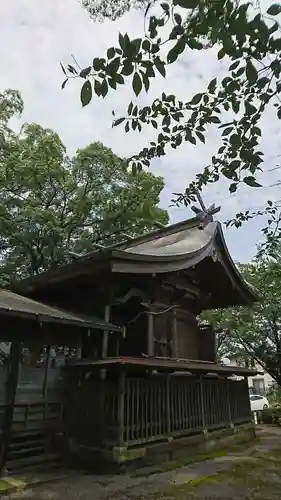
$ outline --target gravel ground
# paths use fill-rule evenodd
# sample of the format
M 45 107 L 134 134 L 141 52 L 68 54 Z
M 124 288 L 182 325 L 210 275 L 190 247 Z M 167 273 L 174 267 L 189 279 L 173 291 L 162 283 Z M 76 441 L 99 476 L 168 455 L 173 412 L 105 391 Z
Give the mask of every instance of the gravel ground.
M 225 456 L 221 456 L 214 459 L 198 463 L 194 463 L 168 472 L 163 472 L 143 477 L 136 477 L 132 475 L 106 476 L 96 476 L 72 471 L 67 478 L 57 482 L 47 484 L 5 497 L 11 500 L 87 500 L 91 498 L 95 500 L 182 500 L 190 499 L 213 500 L 219 499 L 228 500 L 281 500 L 281 428 L 263 426 L 258 432 L 260 439 L 244 449 L 240 447 Z

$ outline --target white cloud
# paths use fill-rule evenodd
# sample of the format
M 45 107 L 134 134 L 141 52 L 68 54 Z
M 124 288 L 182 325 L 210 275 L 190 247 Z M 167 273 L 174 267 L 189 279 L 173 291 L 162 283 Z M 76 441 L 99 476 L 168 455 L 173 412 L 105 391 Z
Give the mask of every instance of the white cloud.
M 13 2 L 2 0 L 0 10 L 0 54 L 1 68 L 0 89 L 11 87 L 20 89 L 25 103 L 24 121 L 37 122 L 58 132 L 71 153 L 95 140 L 101 141 L 123 157 L 136 152 L 155 137 L 155 131 L 148 127 L 141 135 L 137 132 L 125 135 L 121 127 L 111 129 L 112 109 L 119 115 L 123 115 L 130 100 L 134 98 L 130 85 L 125 86 L 116 92 L 112 91 L 105 99 L 96 99 L 86 108 L 82 109 L 79 100 L 80 82 L 71 81 L 63 92 L 60 88 L 63 78 L 59 65 L 60 61 L 70 62 L 70 54 L 74 54 L 82 67 L 87 66 L 94 56 L 102 56 L 110 45 L 115 45 L 120 30 L 135 36 L 141 36 L 143 32 L 143 19 L 141 11 L 133 11 L 114 23 L 108 22 L 97 24 L 90 19 L 88 13 L 81 8 L 77 0 L 49 0 L 45 2 L 34 0 L 24 0 Z M 141 96 L 141 103 L 147 102 L 163 92 L 172 92 L 183 99 L 187 99 L 204 88 L 213 77 L 222 75 L 227 67 L 225 62 L 217 61 L 215 50 L 198 52 L 189 50 L 179 63 L 172 65 L 165 80 L 159 76 L 153 82 L 149 96 Z M 152 170 L 164 176 L 166 185 L 162 198 L 162 206 L 168 206 L 173 192 L 180 192 L 208 162 L 217 149 L 220 137 L 215 129 L 211 129 L 205 145 L 185 145 L 176 151 L 172 150 L 162 159 L 153 162 Z M 204 194 L 207 204 L 216 201 L 222 204 L 221 220 L 232 217 L 239 211 L 264 204 L 268 198 L 281 199 L 281 190 L 277 187 L 262 189 L 244 188 L 239 194 L 229 197 L 226 184 L 222 182 L 208 188 Z M 278 141 L 279 127 L 278 121 L 271 109 L 263 119 L 262 149 L 265 154 L 265 166 L 268 172 L 261 175 L 262 185 L 271 185 L 279 180 L 280 170 L 268 171 L 276 166 L 280 150 Z M 232 229 L 227 231 L 227 239 L 234 259 L 247 261 L 254 253 L 256 244 L 261 238 L 262 221 L 254 221 L 238 232 Z M 172 221 L 189 217 L 189 209 L 183 208 L 170 210 Z

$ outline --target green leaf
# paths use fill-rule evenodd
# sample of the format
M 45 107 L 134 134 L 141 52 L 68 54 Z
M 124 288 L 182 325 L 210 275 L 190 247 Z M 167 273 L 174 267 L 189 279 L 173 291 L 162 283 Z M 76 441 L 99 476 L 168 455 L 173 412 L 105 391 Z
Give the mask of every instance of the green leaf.
M 247 115 L 251 115 L 256 113 L 257 111 L 256 107 L 246 101 L 245 104 L 245 108 Z
M 109 77 L 108 82 L 109 86 L 115 90 L 116 90 L 117 86 L 116 81 L 114 79 L 110 78 Z
M 140 93 L 142 89 L 142 81 L 140 76 L 139 73 L 135 72 L 134 74 L 133 81 L 133 89 L 136 96 L 138 96 Z
M 200 141 L 205 144 L 205 137 L 201 132 L 197 131 L 196 130 L 196 134 Z
M 234 134 L 231 135 L 229 141 L 230 139 L 230 143 L 235 147 L 240 147 L 241 143 L 241 139 L 239 135 L 234 133 Z
M 127 59 L 126 58 L 123 62 L 123 67 L 121 71 L 122 74 L 126 76 L 128 76 L 132 74 L 134 70 L 134 66 L 133 66 L 132 62 Z
M 64 67 L 60 61 L 60 65 L 62 70 L 65 75 L 66 75 L 66 71 Z
M 146 92 L 148 92 L 150 86 L 150 82 L 149 79 L 145 73 L 141 72 L 142 74 L 142 78 L 144 87 Z
M 243 67 L 245 66 L 241 67 L 237 70 L 236 75 L 238 77 L 240 77 L 245 71 L 245 67 Z
M 215 78 L 212 80 L 211 81 L 208 86 L 208 90 L 210 93 L 214 93 L 214 92 L 216 88 L 217 82 L 217 78 Z
M 124 79 L 122 75 L 118 73 L 117 72 L 115 76 L 114 74 L 114 79 L 117 83 L 122 84 L 124 84 Z
M 201 42 L 199 42 L 193 38 L 189 38 L 187 41 L 187 44 L 191 49 L 200 50 L 204 47 L 203 46 Z
M 159 73 L 164 77 L 166 76 L 165 64 L 164 63 L 157 55 L 154 60 L 154 64 Z
M 64 89 L 67 82 L 68 82 L 68 78 L 66 78 L 62 84 L 61 88 Z
M 234 99 L 231 103 L 232 104 L 232 108 L 235 113 L 238 113 L 240 108 L 240 104 L 238 100 Z
M 228 127 L 226 128 L 225 128 L 222 134 L 222 136 L 224 136 L 228 135 L 232 132 L 233 128 L 234 127 Z
M 107 52 L 107 57 L 108 59 L 112 59 L 115 55 L 115 49 L 116 48 L 112 47 L 108 49 Z
M 257 70 L 250 60 L 247 62 L 246 69 L 246 76 L 248 80 L 249 83 L 252 84 L 257 80 L 258 74 Z
M 173 0 L 174 5 L 177 5 L 185 9 L 193 9 L 197 7 L 198 5 L 198 0 Z
M 280 106 L 277 112 L 277 116 L 280 120 L 281 118 L 281 108 Z
M 177 60 L 179 54 L 177 52 L 173 47 L 168 53 L 167 56 L 167 61 L 170 65 L 171 64 Z
M 149 52 L 151 47 L 151 42 L 149 40 L 145 39 L 146 40 L 143 40 L 142 44 L 142 48 L 144 51 Z
M 177 14 L 174 14 L 174 19 L 176 23 L 176 24 L 180 25 L 182 22 L 182 18 L 179 14 L 175 13 Z
M 97 96 L 100 96 L 101 94 L 101 82 L 99 80 L 95 79 L 94 84 L 94 91 Z
M 102 97 L 105 97 L 107 95 L 108 91 L 108 85 L 106 79 L 104 79 L 101 84 L 100 91 L 100 95 L 101 93 Z
M 186 46 L 184 38 L 182 37 L 183 38 L 179 39 L 175 46 L 168 52 L 167 59 L 168 63 L 171 64 L 176 61 L 176 60 L 180 54 L 184 51 Z
M 125 42 L 124 37 L 120 32 L 119 34 L 119 44 L 122 50 L 126 49 L 125 48 Z
M 222 47 L 222 50 L 221 48 L 217 55 L 218 60 L 222 59 L 225 55 L 225 51 Z
M 114 77 L 114 76 L 118 70 L 120 66 L 121 58 L 118 56 L 112 60 L 111 61 L 107 66 L 107 72 L 110 76 Z
M 187 130 L 186 132 L 185 139 L 191 143 L 195 145 L 196 144 L 196 140 L 192 135 L 190 130 Z
M 99 71 L 101 70 L 103 66 L 102 62 L 100 58 L 94 58 L 93 61 L 93 68 L 95 71 Z
M 258 79 L 256 83 L 257 87 L 261 89 L 265 87 L 268 82 L 269 84 L 269 78 L 265 77 L 261 77 L 263 78 Z
M 230 194 L 231 193 L 233 193 L 237 191 L 237 183 L 231 183 L 229 187 Z
M 169 4 L 167 3 L 162 3 L 160 4 L 165 13 L 168 13 L 170 8 Z
M 252 134 L 256 135 L 261 136 L 261 129 L 259 127 L 255 126 L 254 128 L 253 126 L 251 130 Z
M 259 184 L 253 176 L 246 176 L 243 180 L 244 183 L 251 187 L 262 187 L 261 184 Z
M 270 16 L 275 16 L 281 13 L 281 5 L 279 4 L 273 4 L 275 5 L 271 5 L 267 10 L 267 14 L 272 15 Z
M 128 104 L 128 108 L 127 111 L 129 115 L 131 115 L 133 108 L 133 102 L 131 101 L 129 105 Z
M 91 66 L 87 66 L 89 67 L 85 68 L 82 70 L 81 71 L 79 75 L 82 78 L 86 78 L 90 73 L 92 68 Z
M 239 65 L 240 64 L 240 60 L 239 60 L 237 61 L 236 61 L 229 66 L 229 70 L 232 71 L 236 69 Z
M 190 102 L 191 105 L 195 105 L 199 104 L 199 103 L 201 100 L 203 96 L 203 94 L 201 93 L 199 93 L 195 95 Z
M 210 116 L 209 119 L 210 122 L 215 123 L 219 123 L 221 122 L 219 118 L 216 116 Z
M 80 99 L 83 107 L 89 104 L 92 98 L 92 86 L 90 81 L 88 80 L 86 81 L 85 81 L 81 89 L 80 95 Z
M 123 122 L 124 122 L 125 118 L 126 117 L 121 117 L 123 118 L 120 118 L 114 121 L 113 124 L 114 127 L 117 126 Z

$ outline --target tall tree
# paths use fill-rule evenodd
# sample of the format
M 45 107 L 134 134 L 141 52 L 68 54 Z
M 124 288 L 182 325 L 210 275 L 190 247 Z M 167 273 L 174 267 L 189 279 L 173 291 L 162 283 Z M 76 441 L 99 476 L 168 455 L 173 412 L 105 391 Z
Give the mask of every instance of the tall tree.
M 168 213 L 158 207 L 160 193 L 164 186 L 163 179 L 143 170 L 134 176 L 127 170 L 125 161 L 118 157 L 108 148 L 99 143 L 93 143 L 83 149 L 78 150 L 72 159 L 68 157 L 65 147 L 56 133 L 37 124 L 25 124 L 18 135 L 8 128 L 8 121 L 15 111 L 20 112 L 23 107 L 19 94 L 12 91 L 8 91 L 0 96 L 0 122 L 3 130 L 1 147 L 0 168 L 0 267 L 2 283 L 30 274 L 38 273 L 53 265 L 64 263 L 70 259 L 70 252 L 82 253 L 93 248 L 93 241 L 109 245 L 125 238 L 124 233 L 134 236 L 153 229 L 155 220 L 166 225 L 168 221 Z
M 80 0 L 82 7 L 87 10 L 93 20 L 104 21 L 102 20 L 108 19 L 115 20 L 119 18 L 127 12 L 132 8 L 145 8 L 150 2 L 150 0 Z
M 281 295 L 281 255 L 280 250 L 276 252 L 274 257 L 268 258 L 260 256 L 251 264 L 240 266 L 242 272 L 246 280 L 256 288 L 261 300 L 250 308 L 235 308 L 227 310 L 220 310 L 204 313 L 204 317 L 222 328 L 220 351 L 220 356 L 238 355 L 245 359 L 255 358 L 274 379 L 281 387 L 281 303 L 280 299 Z
M 71 65 L 63 69 L 65 76 L 64 87 L 70 77 L 77 77 L 83 80 L 80 97 L 83 106 L 88 105 L 94 95 L 104 98 L 109 92 L 117 89 L 129 79 L 137 97 L 143 91 L 147 92 L 156 73 L 165 77 L 169 67 L 191 50 L 199 51 L 217 47 L 217 58 L 228 62 L 228 70 L 222 79 L 214 78 L 203 92 L 195 95 L 188 101 L 178 100 L 176 96 L 163 94 L 154 100 L 150 106 L 140 107 L 133 102 L 129 103 L 125 116 L 115 120 L 114 125 L 125 125 L 125 131 L 141 131 L 144 126 L 150 125 L 159 130 L 158 138 L 129 160 L 133 170 L 148 166 L 153 158 L 165 155 L 170 147 L 175 149 L 185 142 L 195 145 L 198 141 L 204 143 L 207 133 L 213 126 L 221 130 L 221 145 L 209 164 L 196 174 L 196 179 L 175 197 L 174 203 L 189 203 L 193 200 L 195 188 L 201 190 L 206 184 L 217 182 L 222 176 L 228 180 L 230 193 L 234 192 L 243 184 L 254 188 L 260 186 L 256 176 L 262 168 L 263 154 L 259 148 L 261 132 L 259 125 L 261 117 L 269 107 L 275 106 L 277 118 L 281 119 L 280 90 L 281 61 L 280 57 L 281 41 L 279 24 L 275 19 L 281 12 L 281 4 L 274 3 L 264 13 L 260 2 L 254 4 L 236 0 L 220 0 L 212 2 L 205 0 L 151 0 L 145 11 L 145 31 L 142 38 L 130 38 L 127 33 L 121 34 L 114 47 L 109 47 L 106 54 L 94 59 L 84 70 Z M 229 223 L 238 227 L 246 220 L 254 216 L 267 213 L 269 222 L 265 229 L 269 241 L 279 230 L 280 216 L 278 207 L 270 201 L 265 210 L 254 213 L 240 213 Z M 111 0 L 102 0 L 103 5 L 111 5 Z

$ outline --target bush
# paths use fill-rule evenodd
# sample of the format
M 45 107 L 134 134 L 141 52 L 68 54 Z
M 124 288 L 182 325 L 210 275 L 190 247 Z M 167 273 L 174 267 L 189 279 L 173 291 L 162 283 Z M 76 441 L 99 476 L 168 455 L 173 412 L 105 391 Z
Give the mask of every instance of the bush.
M 261 420 L 266 424 L 270 424 L 281 425 L 281 408 L 269 408 L 261 411 Z

